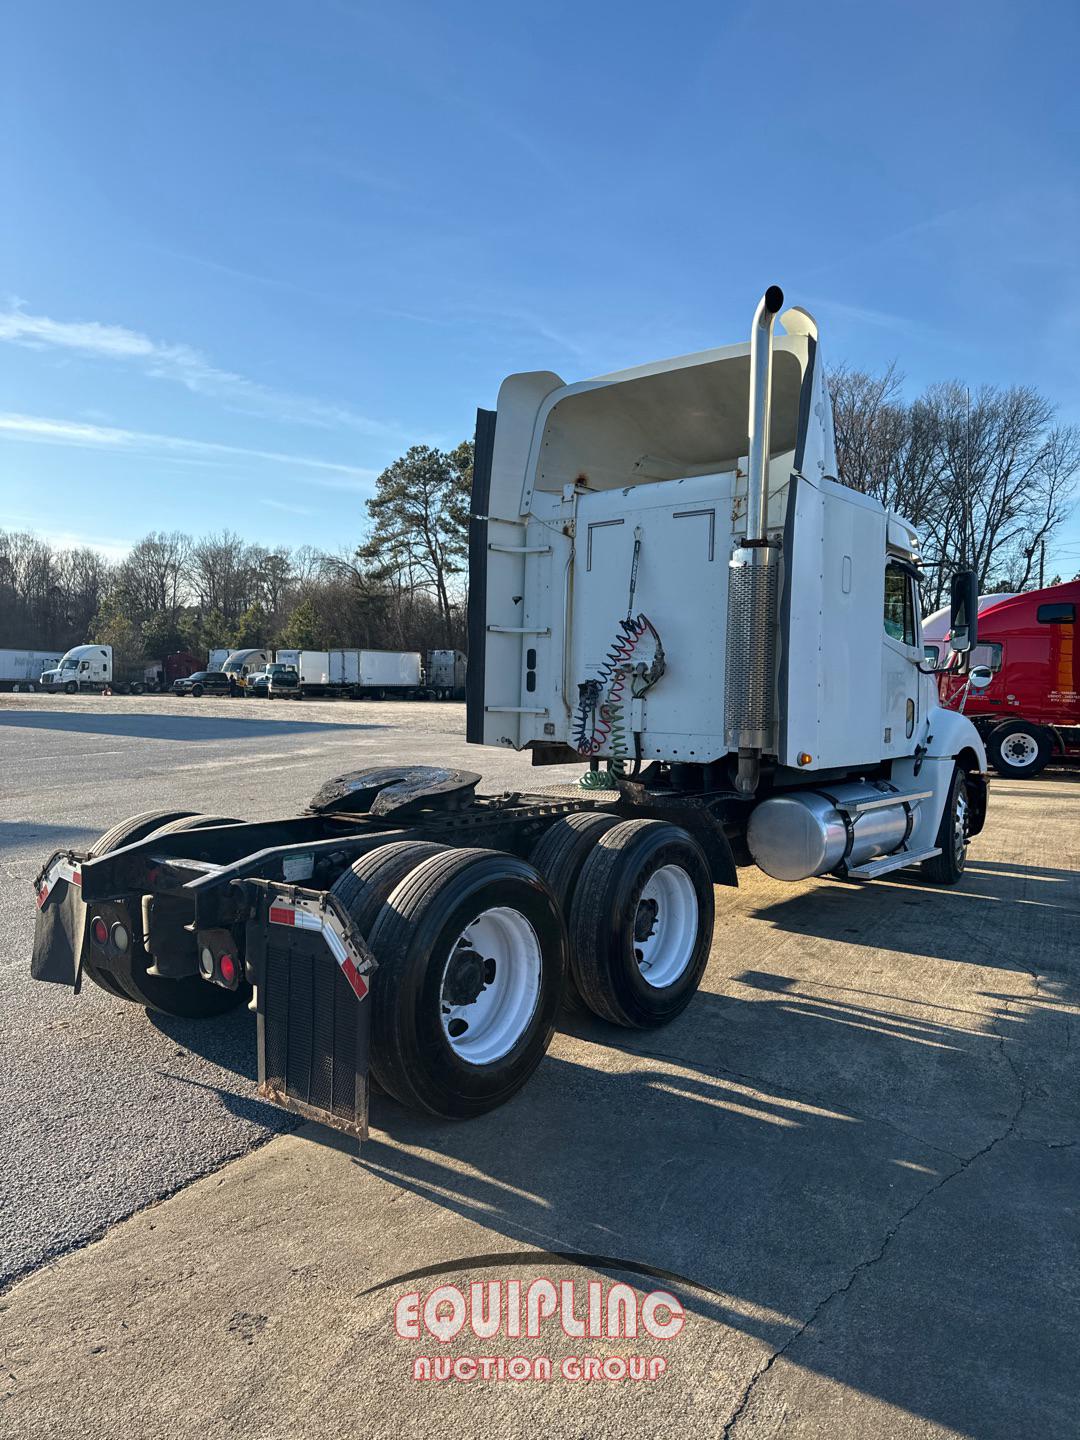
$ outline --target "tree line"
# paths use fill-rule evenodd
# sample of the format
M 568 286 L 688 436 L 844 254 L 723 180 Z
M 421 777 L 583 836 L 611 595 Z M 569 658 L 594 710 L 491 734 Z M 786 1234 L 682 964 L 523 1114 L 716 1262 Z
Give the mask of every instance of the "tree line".
M 120 562 L 110 563 L 90 547 L 59 548 L 32 534 L 0 531 L 0 646 L 62 650 L 87 640 L 112 644 L 126 660 L 155 659 L 175 651 L 260 646 L 307 648 L 358 647 L 393 649 L 465 648 L 467 526 L 474 449 L 468 440 L 451 451 L 415 445 L 383 471 L 367 504 L 367 534 L 355 549 L 334 553 L 310 546 L 266 547 L 227 530 L 196 538 L 182 532 L 150 532 Z M 1044 572 L 1044 556 L 1074 505 L 1080 462 L 1080 430 L 1056 423 L 1053 403 L 1030 386 L 968 388 L 957 381 L 931 386 L 911 402 L 902 397 L 902 377 L 893 366 L 876 375 L 840 367 L 830 374 L 840 480 L 912 520 L 922 537 L 926 609 L 943 604 L 953 570 L 975 568 L 981 591 L 1020 590 L 1061 579 Z
M 0 647 L 64 650 L 88 640 L 113 646 L 126 661 L 157 659 L 182 649 L 197 654 L 224 647 L 364 648 L 418 650 L 464 647 L 466 593 L 464 575 L 472 465 L 471 441 L 450 452 L 414 446 L 378 477 L 373 497 L 367 501 L 368 535 L 357 548 L 334 553 L 308 545 L 272 547 L 253 543 L 228 530 L 196 538 L 184 532 L 150 532 L 120 561 L 111 563 L 90 547 L 58 547 L 33 534 L 0 530 Z
M 1073 509 L 1080 461 L 1080 429 L 1055 423 L 1055 406 L 1031 386 L 968 388 L 959 382 L 933 385 L 912 401 L 902 399 L 902 376 L 893 366 L 876 375 L 841 367 L 830 374 L 840 482 L 871 495 L 912 522 L 921 536 L 925 604 L 932 611 L 946 602 L 952 572 L 971 568 L 978 576 L 980 593 L 1019 591 L 1061 580 L 1045 571 L 1045 555 Z

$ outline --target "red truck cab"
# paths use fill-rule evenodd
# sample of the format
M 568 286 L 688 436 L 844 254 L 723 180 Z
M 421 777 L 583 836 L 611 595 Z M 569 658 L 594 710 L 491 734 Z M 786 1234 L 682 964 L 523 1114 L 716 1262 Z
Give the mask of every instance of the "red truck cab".
M 988 665 L 993 679 L 984 690 L 969 689 L 963 709 L 983 734 L 989 759 L 1000 775 L 1021 779 L 1038 774 L 1051 759 L 1080 759 L 1080 660 L 1076 644 L 1076 618 L 1080 597 L 1080 580 L 1035 591 L 1008 596 L 979 610 L 977 644 L 969 654 L 969 666 Z M 959 657 L 946 651 L 949 657 L 938 681 L 942 703 L 957 708 L 966 684 Z

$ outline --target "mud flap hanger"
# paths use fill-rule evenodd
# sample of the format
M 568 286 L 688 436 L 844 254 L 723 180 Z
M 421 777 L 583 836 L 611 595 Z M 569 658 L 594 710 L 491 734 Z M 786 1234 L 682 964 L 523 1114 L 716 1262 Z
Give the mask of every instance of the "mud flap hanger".
M 369 989 L 368 977 L 376 967 L 376 962 L 362 937 L 356 931 L 342 905 L 332 893 L 275 885 L 268 890 L 266 917 L 268 924 L 319 932 L 358 1000 L 365 1000 Z

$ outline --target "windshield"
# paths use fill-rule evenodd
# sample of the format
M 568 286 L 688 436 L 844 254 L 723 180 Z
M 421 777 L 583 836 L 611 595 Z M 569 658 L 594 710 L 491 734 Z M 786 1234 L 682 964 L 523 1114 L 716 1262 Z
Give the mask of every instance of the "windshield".
M 58 668 L 61 670 L 77 670 L 80 662 L 80 657 L 71 652 L 63 656 L 59 663 Z

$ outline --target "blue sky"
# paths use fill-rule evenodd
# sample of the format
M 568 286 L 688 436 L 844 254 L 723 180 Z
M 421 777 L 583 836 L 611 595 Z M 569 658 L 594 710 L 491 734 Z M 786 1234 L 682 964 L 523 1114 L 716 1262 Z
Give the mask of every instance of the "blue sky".
M 263 542 L 348 547 L 360 536 L 373 475 L 412 441 L 456 444 L 511 370 L 550 367 L 568 379 L 742 338 L 758 294 L 772 281 L 817 314 L 828 358 L 871 368 L 896 359 L 912 390 L 936 379 L 1037 384 L 1080 422 L 1080 100 L 1080 8 L 1074 3 L 855 3 L 567 4 L 365 4 L 355 0 L 187 0 L 180 6 L 134 0 L 39 0 L 8 10 L 0 278 L 0 522 L 117 550 L 151 528 L 235 529 Z M 1080 523 L 1070 525 L 1060 567 L 1080 567 Z

